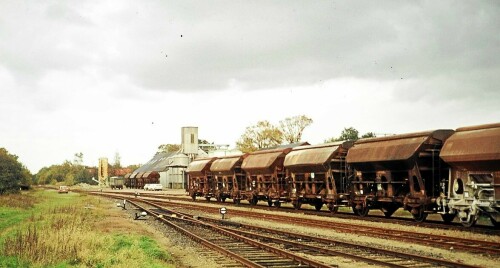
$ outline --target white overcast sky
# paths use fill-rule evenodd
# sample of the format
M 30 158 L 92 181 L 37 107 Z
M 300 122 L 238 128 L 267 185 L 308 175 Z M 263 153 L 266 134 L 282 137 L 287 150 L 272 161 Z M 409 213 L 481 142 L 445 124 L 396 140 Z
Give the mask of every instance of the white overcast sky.
M 276 123 L 287 117 L 304 114 L 315 121 L 304 131 L 303 139 L 313 144 L 338 135 L 344 127 L 354 127 L 362 133 L 404 133 L 442 128 L 454 128 L 500 121 L 500 1 L 170 1 L 10 1 L 0 0 L 0 147 L 4 147 L 35 173 L 41 168 L 73 159 L 74 153 L 83 152 L 85 164 L 96 166 L 99 157 L 108 157 L 112 163 L 116 152 L 120 153 L 122 165 L 145 163 L 151 158 L 160 144 L 181 142 L 181 126 L 198 126 L 200 139 L 233 146 L 247 127 L 262 119 Z

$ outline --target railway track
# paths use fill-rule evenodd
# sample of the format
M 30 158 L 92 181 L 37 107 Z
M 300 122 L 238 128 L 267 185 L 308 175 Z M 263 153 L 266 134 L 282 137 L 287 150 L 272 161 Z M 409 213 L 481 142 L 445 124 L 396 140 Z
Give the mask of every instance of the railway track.
M 219 226 L 223 229 L 240 236 L 248 238 L 270 246 L 272 248 L 281 248 L 287 251 L 294 251 L 304 253 L 316 257 L 320 256 L 328 258 L 336 256 L 366 263 L 396 268 L 407 267 L 475 267 L 469 265 L 433 258 L 414 255 L 402 252 L 386 250 L 372 247 L 343 242 L 341 241 L 294 233 L 245 224 L 236 224 L 221 220 L 196 216 L 199 221 L 207 222 Z M 139 200 L 156 209 L 154 210 L 148 209 L 148 213 L 168 216 L 177 215 L 186 219 L 193 219 L 195 216 L 168 209 L 154 202 L 143 200 Z M 279 260 L 269 260 L 266 256 L 266 261 L 272 264 L 286 264 Z M 225 239 L 215 238 L 224 243 L 231 243 Z M 237 248 L 242 248 L 242 245 L 236 243 Z M 134 205 L 139 206 L 137 202 L 133 202 Z M 143 205 L 141 209 L 146 209 Z
M 281 245 L 289 250 L 303 250 L 307 252 L 312 252 L 317 256 L 337 256 L 362 262 L 390 267 L 475 267 L 458 263 L 427 257 L 419 256 L 398 251 L 394 251 L 356 244 L 344 242 L 339 240 L 324 238 L 278 230 L 273 228 L 268 228 L 246 224 L 229 224 L 225 221 L 211 218 L 202 217 L 198 217 L 199 219 L 216 224 L 229 225 L 224 228 L 239 234 L 245 236 L 262 241 L 271 242 L 277 245 Z M 155 204 L 158 209 L 165 209 L 156 204 Z M 183 214 L 188 217 L 193 215 Z
M 128 202 L 145 211 L 159 220 L 194 240 L 211 249 L 219 252 L 247 267 L 302 267 L 313 267 L 322 268 L 335 267 L 330 265 L 319 262 L 303 257 L 299 255 L 241 235 L 226 229 L 194 219 L 191 217 L 187 218 L 171 217 L 174 212 L 168 214 L 160 213 L 147 208 L 133 201 Z

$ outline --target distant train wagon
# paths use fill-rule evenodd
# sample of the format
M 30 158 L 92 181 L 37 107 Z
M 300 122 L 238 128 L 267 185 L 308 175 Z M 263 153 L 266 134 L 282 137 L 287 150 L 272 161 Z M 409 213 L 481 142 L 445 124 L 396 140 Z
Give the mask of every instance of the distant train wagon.
M 242 163 L 247 154 L 237 155 L 231 156 L 221 157 L 213 161 L 210 167 L 210 170 L 212 174 L 215 188 L 213 192 L 217 200 L 223 202 L 228 198 L 232 198 L 234 203 L 238 203 L 240 199 L 240 185 L 243 185 L 245 177 L 245 175 L 241 168 Z
M 208 200 L 215 196 L 216 189 L 216 184 L 212 176 L 210 169 L 211 164 L 217 158 L 214 157 L 210 158 L 202 158 L 196 159 L 187 166 L 186 172 L 188 175 L 188 188 L 189 194 L 194 201 L 197 196 L 203 197 Z
M 122 177 L 114 176 L 109 178 L 109 185 L 111 189 L 123 189 L 124 183 L 124 178 Z

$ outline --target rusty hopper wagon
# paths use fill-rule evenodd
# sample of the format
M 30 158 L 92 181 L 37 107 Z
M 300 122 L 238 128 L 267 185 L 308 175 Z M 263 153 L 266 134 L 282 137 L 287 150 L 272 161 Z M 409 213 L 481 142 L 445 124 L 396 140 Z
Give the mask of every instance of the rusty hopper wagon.
M 127 173 L 124 177 L 124 185 L 129 188 L 132 188 L 130 187 L 131 185 L 131 181 L 130 176 L 133 174 L 131 173 Z
M 403 207 L 410 212 L 416 221 L 424 221 L 429 213 L 439 210 L 436 203 L 436 198 L 446 194 L 446 187 L 441 182 L 448 178 L 448 168 L 439 157 L 440 150 L 447 138 L 453 134 L 454 130 L 437 130 L 433 131 L 358 140 L 349 151 L 347 157 L 347 162 L 354 170 L 354 177 L 352 181 L 352 193 L 351 198 L 353 211 L 360 216 L 366 216 L 370 209 L 381 209 L 386 217 L 390 217 L 398 208 Z
M 279 206 L 280 202 L 287 201 L 288 192 L 285 185 L 286 175 L 283 164 L 286 154 L 292 150 L 292 147 L 283 147 L 283 148 L 264 150 L 251 153 L 243 160 L 242 168 L 246 173 L 246 178 L 244 183 L 240 187 L 240 198 L 247 200 L 254 206 L 260 200 L 267 201 L 269 206 L 275 205 Z
M 309 204 L 315 206 L 316 210 L 320 210 L 325 203 L 331 212 L 337 212 L 339 206 L 349 206 L 348 171 L 345 159 L 348 149 L 353 146 L 353 141 L 347 141 L 311 146 L 300 146 L 293 149 L 285 158 L 284 165 L 291 178 L 291 191 L 289 192 L 290 200 L 297 210 L 303 204 Z
M 147 171 L 149 172 L 145 172 L 142 176 L 143 186 L 146 184 L 159 184 L 160 174 L 156 171 Z
M 135 188 L 139 189 L 143 189 L 144 185 L 145 185 L 144 180 L 142 177 L 144 174 L 144 172 L 138 172 L 134 179 L 135 179 Z
M 138 173 L 136 172 L 134 172 L 128 176 L 125 176 L 125 184 L 127 188 L 137 188 L 137 180 L 135 178 Z
M 448 196 L 449 222 L 457 215 L 459 220 L 464 226 L 469 227 L 474 225 L 481 214 L 488 216 L 496 227 L 500 227 L 500 123 L 470 127 L 466 127 L 457 129 L 455 134 L 448 139 L 441 150 L 441 158 L 451 166 Z
M 194 201 L 197 196 L 204 197 L 208 201 L 216 195 L 213 189 L 215 189 L 211 171 L 210 170 L 211 163 L 217 158 L 213 157 L 214 158 L 202 158 L 196 159 L 187 166 L 186 172 L 188 175 L 188 188 L 189 194 Z
M 210 168 L 213 178 L 215 182 L 215 196 L 218 201 L 224 202 L 228 198 L 232 198 L 234 203 L 238 204 L 240 199 L 239 190 L 239 185 L 241 185 L 244 180 L 245 176 L 241 169 L 241 165 L 246 155 L 237 155 L 235 156 L 221 157 L 217 159 L 211 164 Z

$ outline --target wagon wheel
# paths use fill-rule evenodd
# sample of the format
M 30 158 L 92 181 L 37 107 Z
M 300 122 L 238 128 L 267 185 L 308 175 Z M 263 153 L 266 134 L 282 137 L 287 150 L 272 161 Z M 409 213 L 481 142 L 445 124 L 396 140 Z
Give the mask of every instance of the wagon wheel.
M 257 197 L 255 196 L 249 201 L 251 205 L 256 205 L 258 201 Z
M 357 210 L 357 214 L 362 217 L 363 217 L 367 216 L 369 212 L 369 208 L 365 206 L 364 205 L 361 209 Z
M 500 222 L 495 220 L 492 215 L 491 217 L 490 215 L 490 220 L 492 224 L 495 228 L 500 228 Z
M 454 219 L 456 215 L 455 213 L 452 213 L 448 214 L 441 214 L 442 220 L 446 223 L 451 223 Z
M 192 200 L 195 201 L 196 201 L 196 195 L 194 192 L 191 196 Z
M 240 199 L 236 198 L 233 198 L 233 203 L 237 205 L 241 204 L 240 203 Z
M 329 211 L 333 214 L 334 214 L 338 212 L 338 206 L 335 206 L 333 203 L 329 203 L 328 206 Z
M 226 197 L 222 197 L 221 200 L 222 204 L 223 203 L 226 201 Z
M 426 210 L 422 207 L 417 207 L 419 208 L 414 208 L 418 210 L 416 214 L 412 214 L 413 217 L 416 222 L 424 222 L 426 219 L 428 215 L 424 210 Z
M 268 200 L 268 205 L 270 208 L 273 204 L 273 201 L 272 200 Z
M 210 201 L 211 198 L 209 197 L 205 197 L 206 201 Z
M 293 207 L 296 209 L 300 209 L 302 204 L 302 202 L 298 200 L 294 200 L 296 201 L 293 201 Z
M 277 201 L 274 202 L 275 207 L 277 207 L 277 208 L 281 207 L 281 202 Z
M 385 211 L 383 210 L 384 215 L 386 218 L 390 218 L 398 208 L 397 206 L 387 206 L 389 207 L 385 207 Z
M 316 211 L 320 211 L 323 205 L 323 204 L 321 201 L 320 203 L 316 203 L 314 206 L 316 210 Z
M 359 215 L 358 212 L 357 208 L 356 210 L 356 205 L 352 205 L 352 210 L 355 215 Z
M 477 215 L 470 215 L 470 213 L 467 213 L 467 216 L 463 218 L 460 218 L 460 221 L 463 226 L 469 228 L 475 225 L 478 218 Z

